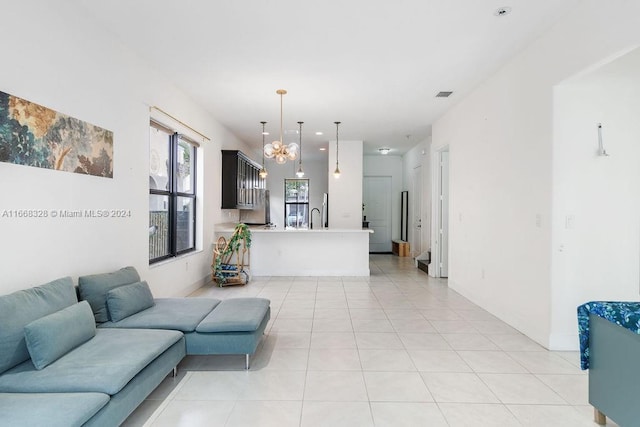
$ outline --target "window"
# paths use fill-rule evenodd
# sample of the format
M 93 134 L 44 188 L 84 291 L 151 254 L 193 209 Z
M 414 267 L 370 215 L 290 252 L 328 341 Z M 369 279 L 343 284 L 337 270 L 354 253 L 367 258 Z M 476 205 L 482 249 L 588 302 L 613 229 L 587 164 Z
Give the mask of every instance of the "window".
M 150 167 L 149 184 L 149 262 L 153 263 L 195 250 L 196 235 L 195 231 L 196 217 L 196 187 L 195 189 L 197 143 L 152 120 L 150 126 L 150 154 L 149 163 Z
M 308 228 L 309 220 L 309 179 L 285 179 L 285 228 Z

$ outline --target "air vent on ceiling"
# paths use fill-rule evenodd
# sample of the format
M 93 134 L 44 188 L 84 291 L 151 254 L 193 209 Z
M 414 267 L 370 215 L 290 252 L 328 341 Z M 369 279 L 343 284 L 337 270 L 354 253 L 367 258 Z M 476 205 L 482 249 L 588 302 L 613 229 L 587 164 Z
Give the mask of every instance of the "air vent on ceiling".
M 438 93 L 437 93 L 436 97 L 442 98 L 446 98 L 450 96 L 453 92 L 451 91 L 442 91 Z

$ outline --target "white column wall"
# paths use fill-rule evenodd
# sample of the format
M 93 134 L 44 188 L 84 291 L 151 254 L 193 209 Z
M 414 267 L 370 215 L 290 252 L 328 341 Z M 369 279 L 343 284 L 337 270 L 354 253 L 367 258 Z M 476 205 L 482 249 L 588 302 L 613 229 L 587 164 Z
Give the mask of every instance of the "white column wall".
M 553 260 L 551 222 L 553 185 L 552 168 L 553 116 L 553 87 L 568 77 L 640 43 L 640 26 L 636 25 L 640 12 L 640 3 L 621 0 L 605 2 L 589 0 L 581 3 L 567 16 L 458 103 L 433 125 L 433 151 L 445 146 L 450 147 L 450 263 L 449 286 L 549 348 L 552 329 L 552 286 L 558 286 L 550 268 Z
M 337 180 L 333 175 L 336 164 L 336 141 L 329 141 L 328 171 L 329 217 L 329 229 L 362 229 L 363 160 L 363 141 L 339 141 L 339 167 L 342 175 Z
M 555 180 L 553 226 L 553 257 L 552 324 L 551 347 L 558 349 L 574 350 L 578 347 L 577 324 L 574 307 L 588 301 L 597 300 L 637 301 L 639 296 L 640 276 L 640 145 L 640 80 L 640 49 L 589 74 L 556 87 L 554 109 L 554 174 Z M 598 155 L 597 123 L 603 123 L 603 141 L 608 157 Z
M 0 289 L 2 294 L 40 284 L 64 276 L 76 276 L 110 271 L 129 265 L 135 266 L 157 296 L 184 295 L 200 285 L 209 276 L 214 223 L 220 222 L 220 151 L 221 147 L 244 149 L 244 145 L 205 111 L 123 45 L 85 13 L 65 2 L 13 2 L 2 5 L 3 29 L 8 38 L 3 46 L 4 66 L 0 68 L 1 90 L 110 130 L 114 132 L 114 178 L 110 179 L 4 163 L 0 163 L 0 176 L 3 182 L 0 209 L 122 209 L 131 211 L 131 218 L 0 219 L 0 233 L 3 243 L 0 252 L 0 270 L 3 274 Z M 199 152 L 199 198 L 198 207 L 199 251 L 172 261 L 148 267 L 149 106 L 156 105 L 213 139 L 203 143 Z

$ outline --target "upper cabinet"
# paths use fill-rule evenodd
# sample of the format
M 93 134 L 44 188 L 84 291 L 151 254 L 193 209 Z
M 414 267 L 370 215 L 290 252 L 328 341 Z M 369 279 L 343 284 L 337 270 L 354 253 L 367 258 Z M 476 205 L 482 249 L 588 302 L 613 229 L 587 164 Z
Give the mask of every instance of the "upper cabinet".
M 259 177 L 259 172 L 262 166 L 248 158 L 245 154 L 237 150 L 222 150 L 222 209 L 252 209 L 260 200 L 259 194 L 260 190 L 264 190 L 266 187 L 265 179 Z

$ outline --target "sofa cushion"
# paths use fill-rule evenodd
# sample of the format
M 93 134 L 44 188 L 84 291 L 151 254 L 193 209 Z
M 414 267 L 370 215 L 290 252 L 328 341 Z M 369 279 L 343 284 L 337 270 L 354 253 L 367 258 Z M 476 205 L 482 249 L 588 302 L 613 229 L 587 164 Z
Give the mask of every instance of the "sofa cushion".
M 7 426 L 52 427 L 72 427 L 81 426 L 85 423 L 103 407 L 109 402 L 109 396 L 101 393 L 0 393 L 0 413 L 2 417 L 0 423 Z
M 24 330 L 27 347 L 33 364 L 37 370 L 42 369 L 62 356 L 95 336 L 96 329 L 93 314 L 87 301 L 83 301 L 29 323 Z
M 24 332 L 24 327 L 31 322 L 42 317 L 77 303 L 77 299 L 72 280 L 69 276 L 40 286 L 15 292 L 11 294 L 0 296 L 0 373 L 17 365 L 29 359 L 29 354 L 26 344 Z
M 259 298 L 233 298 L 224 300 L 200 323 L 196 329 L 197 332 L 205 333 L 226 332 L 244 332 L 255 331 L 259 326 L 267 313 L 271 302 L 267 299 Z
M 113 395 L 117 393 L 143 369 L 174 344 L 182 340 L 183 334 L 179 331 L 127 329 L 97 329 L 95 337 L 60 358 L 42 370 L 36 370 L 30 361 L 24 362 L 0 375 L 0 392 L 48 393 L 52 392 L 99 392 Z
M 121 320 L 134 314 L 151 307 L 155 304 L 153 296 L 146 281 L 142 281 L 133 284 L 121 286 L 111 290 L 107 294 L 107 305 L 111 321 L 116 322 Z
M 108 291 L 117 287 L 130 284 L 135 283 L 140 281 L 140 277 L 134 267 L 126 267 L 114 272 L 79 277 L 78 281 L 80 294 L 81 298 L 89 303 L 94 313 L 95 318 L 97 323 L 105 322 L 109 320 L 106 302 Z
M 168 298 L 164 299 L 155 299 L 155 306 L 132 315 L 118 322 L 106 322 L 99 325 L 100 328 L 126 328 L 155 329 L 165 329 L 176 330 L 184 332 L 191 332 L 195 330 L 198 325 L 220 302 L 220 300 L 204 298 Z

